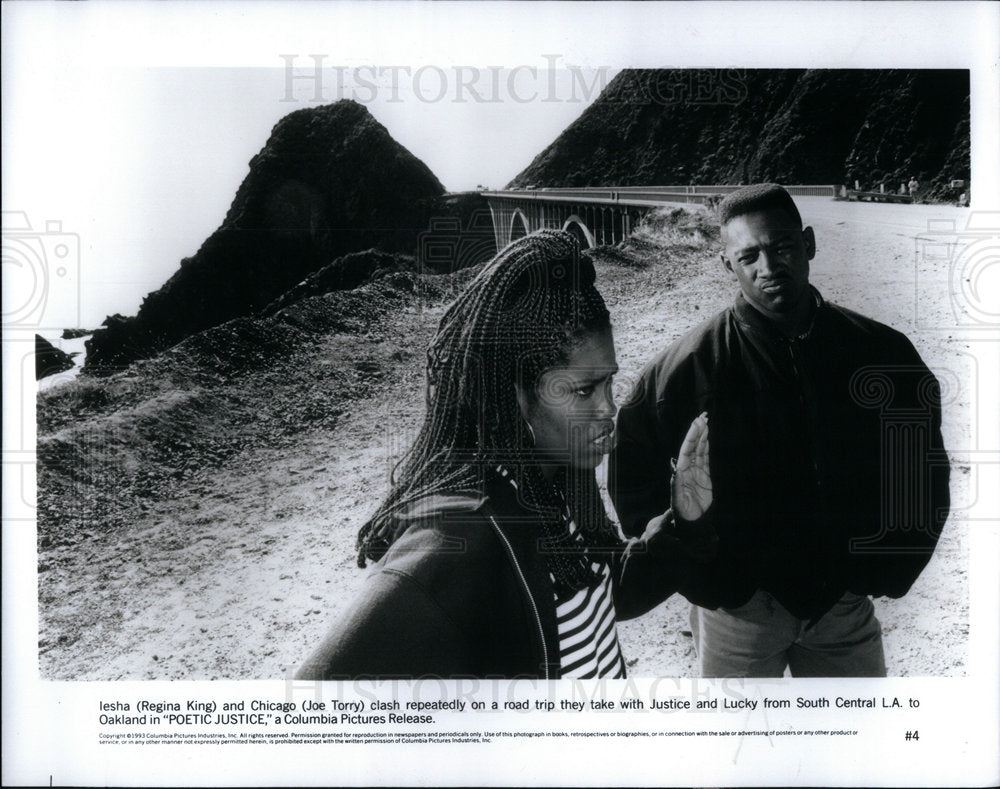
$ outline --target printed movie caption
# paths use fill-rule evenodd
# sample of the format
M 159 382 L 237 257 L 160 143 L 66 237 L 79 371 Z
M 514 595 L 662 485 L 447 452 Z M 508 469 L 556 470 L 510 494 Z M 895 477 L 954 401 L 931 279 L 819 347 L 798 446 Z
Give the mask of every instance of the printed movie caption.
M 100 701 L 99 723 L 104 726 L 161 725 L 179 726 L 240 724 L 253 726 L 305 724 L 352 725 L 395 723 L 428 724 L 435 722 L 433 712 L 463 713 L 468 712 L 518 712 L 541 713 L 626 712 L 638 711 L 669 712 L 755 711 L 759 709 L 914 709 L 920 706 L 919 698 L 901 700 L 896 696 L 837 697 L 755 698 L 726 698 L 685 698 L 651 699 L 648 704 L 640 698 L 573 700 L 514 699 L 503 701 L 467 701 L 462 699 L 401 702 L 397 700 L 307 700 L 301 701 L 243 700 L 219 703 L 213 700 L 162 701 L 140 700 L 134 703 L 119 701 Z

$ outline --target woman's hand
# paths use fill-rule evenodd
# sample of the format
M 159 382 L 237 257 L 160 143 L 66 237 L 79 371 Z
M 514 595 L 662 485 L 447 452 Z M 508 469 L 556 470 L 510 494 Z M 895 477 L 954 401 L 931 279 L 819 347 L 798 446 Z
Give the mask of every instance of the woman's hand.
M 704 412 L 694 419 L 683 441 L 676 464 L 671 482 L 671 493 L 672 505 L 675 517 L 688 521 L 698 520 L 708 509 L 712 502 L 712 487 L 709 464 L 709 445 L 708 414 Z

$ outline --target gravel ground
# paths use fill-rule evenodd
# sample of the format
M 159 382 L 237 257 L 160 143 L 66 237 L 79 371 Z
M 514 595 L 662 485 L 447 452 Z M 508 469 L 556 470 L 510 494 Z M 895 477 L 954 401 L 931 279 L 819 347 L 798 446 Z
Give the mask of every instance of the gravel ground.
M 391 461 L 404 450 L 420 422 L 423 399 L 423 352 L 445 303 L 438 299 L 395 307 L 377 330 L 320 337 L 264 376 L 254 370 L 231 372 L 223 383 L 198 379 L 156 383 L 160 418 L 186 419 L 189 386 L 204 424 L 215 425 L 217 450 L 184 465 L 185 471 L 144 491 L 123 486 L 105 522 L 75 529 L 73 490 L 40 476 L 40 505 L 48 495 L 49 511 L 39 524 L 39 655 L 41 675 L 47 679 L 262 679 L 283 677 L 293 671 L 356 592 L 365 574 L 356 567 L 353 545 L 357 529 L 384 493 Z M 972 374 L 966 346 L 946 332 L 917 332 L 914 317 L 927 315 L 939 326 L 951 321 L 946 269 L 915 256 L 915 238 L 934 219 L 964 224 L 968 212 L 945 206 L 864 205 L 801 197 L 802 216 L 815 228 L 819 248 L 812 279 L 826 297 L 907 332 L 930 367 L 946 380 L 945 445 L 968 447 L 971 399 L 964 386 Z M 730 301 L 736 290 L 712 251 L 697 246 L 642 269 L 598 260 L 598 282 L 611 308 L 624 386 L 659 349 Z M 960 676 L 966 672 L 968 631 L 967 533 L 964 523 L 952 519 L 930 564 L 906 598 L 875 602 L 884 630 L 890 676 Z M 676 596 L 647 616 L 619 626 L 632 676 L 693 676 L 693 657 L 685 600 Z M 969 467 L 955 465 L 952 498 L 957 508 L 968 503 Z M 114 411 L 118 431 L 152 400 Z M 133 450 L 127 462 L 156 468 L 156 458 Z M 208 438 L 200 434 L 184 440 L 198 452 Z M 103 457 L 107 463 L 126 465 L 111 446 Z M 300 428 L 289 428 L 288 412 L 308 419 Z M 87 410 L 75 415 L 78 424 L 97 424 Z M 74 430 L 53 416 L 52 431 Z

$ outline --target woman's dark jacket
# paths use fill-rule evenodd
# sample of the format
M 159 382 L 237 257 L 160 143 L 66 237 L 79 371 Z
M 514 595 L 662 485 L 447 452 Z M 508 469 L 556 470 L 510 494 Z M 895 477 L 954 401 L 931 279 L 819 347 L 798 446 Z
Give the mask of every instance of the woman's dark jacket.
M 418 513 L 398 516 L 404 531 L 366 580 L 362 594 L 297 675 L 305 679 L 410 678 L 416 677 L 559 678 L 560 668 L 554 593 L 544 554 L 540 552 L 538 518 L 522 508 L 508 484 L 494 484 L 487 495 L 441 495 L 421 502 Z M 645 613 L 672 594 L 694 560 L 681 546 L 690 545 L 694 554 L 711 549 L 708 523 L 673 525 L 669 518 L 666 528 L 652 528 L 611 555 L 616 618 L 627 619 Z M 696 535 L 682 540 L 679 533 Z

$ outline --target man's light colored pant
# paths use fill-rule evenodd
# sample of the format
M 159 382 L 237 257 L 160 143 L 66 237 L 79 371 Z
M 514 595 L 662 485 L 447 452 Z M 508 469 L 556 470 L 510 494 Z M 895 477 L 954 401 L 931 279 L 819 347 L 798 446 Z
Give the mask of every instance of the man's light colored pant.
M 886 672 L 880 624 L 874 614 L 874 607 L 869 597 L 847 593 L 813 627 L 807 627 L 808 622 L 796 618 L 767 593 L 759 589 L 747 604 L 737 608 L 712 610 L 691 606 L 691 625 L 702 677 L 782 677 L 787 666 L 794 677 L 885 677 Z

